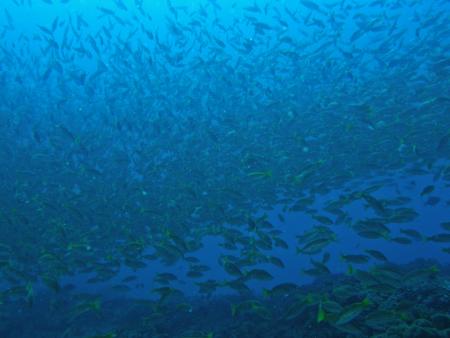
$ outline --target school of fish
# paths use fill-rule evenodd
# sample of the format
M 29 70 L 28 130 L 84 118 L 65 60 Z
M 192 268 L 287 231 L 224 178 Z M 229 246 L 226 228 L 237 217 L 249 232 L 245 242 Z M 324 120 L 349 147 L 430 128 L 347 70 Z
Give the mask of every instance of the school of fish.
M 38 285 L 43 285 L 53 294 L 78 291 L 63 281 L 77 275 L 89 276 L 88 285 L 115 281 L 112 288 L 123 295 L 135 288 L 138 272 L 159 262 L 166 268 L 154 276 L 148 294 L 154 296 L 153 312 L 163 314 L 171 299 L 185 299 L 178 283 L 192 283 L 205 298 L 222 289 L 241 295 L 241 301 L 231 302 L 231 318 L 250 315 L 268 321 L 278 315 L 291 322 L 310 309 L 316 325 L 329 325 L 340 334 L 360 336 L 379 331 L 402 319 L 399 308 L 381 308 L 376 298 L 420 279 L 439 278 L 440 270 L 434 265 L 404 273 L 390 265 L 389 255 L 375 245 L 342 252 L 339 259 L 345 263 L 348 277 L 358 281 L 358 288 L 333 288 L 327 296 L 311 293 L 295 296 L 302 289 L 301 275 L 316 278 L 331 275 L 329 247 L 343 240 L 339 229 L 345 228 L 363 241 L 387 241 L 401 248 L 421 242 L 433 243 L 447 258 L 450 254 L 450 212 L 438 231 L 430 233 L 413 224 L 420 215 L 410 201 L 420 199 L 427 208 L 450 208 L 450 6 L 446 0 L 328 1 L 255 1 L 252 5 L 206 0 L 194 5 L 178 5 L 175 0 L 161 2 L 166 11 L 164 17 L 154 16 L 146 0 L 114 0 L 101 2 L 90 15 L 69 10 L 53 17 L 49 23 L 23 28 L 13 13 L 32 11 L 35 7 L 72 6 L 75 0 L 5 0 L 0 15 L 0 315 L 12 302 L 32 306 L 36 302 Z M 275 249 L 290 252 L 308 267 L 300 271 L 298 283 L 283 282 L 264 288 L 262 299 L 252 294 L 249 282 L 270 283 L 285 265 L 282 257 L 272 253 Z M 216 265 L 228 278 L 218 280 L 208 277 L 212 267 L 196 254 L 210 236 L 220 240 L 220 257 Z M 87 314 L 102 311 L 102 297 L 80 295 L 69 316 L 73 322 Z M 310 219 L 309 225 L 296 224 L 296 238 L 287 239 L 283 230 L 288 213 L 301 213 Z M 264 303 L 266 299 L 284 299 L 288 294 L 290 299 L 280 311 Z M 116 283 L 123 266 L 137 272 Z M 350 210 L 357 204 L 365 209 L 365 217 L 355 217 Z M 174 270 L 181 263 L 189 268 L 184 277 Z M 383 197 L 382 189 L 391 189 L 395 196 Z M 214 337 L 209 331 L 191 337 Z M 276 207 L 277 224 L 269 216 Z M 420 177 L 430 178 L 422 187 Z

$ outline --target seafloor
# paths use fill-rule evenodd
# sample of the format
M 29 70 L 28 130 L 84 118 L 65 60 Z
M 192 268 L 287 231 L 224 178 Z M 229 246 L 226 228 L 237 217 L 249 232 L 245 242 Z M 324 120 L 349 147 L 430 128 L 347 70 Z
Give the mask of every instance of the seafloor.
M 300 287 L 296 292 L 270 297 L 254 295 L 214 296 L 190 299 L 172 297 L 162 302 L 131 299 L 124 297 L 102 301 L 101 307 L 76 314 L 77 295 L 75 291 L 62 290 L 58 293 L 45 293 L 38 295 L 32 305 L 16 301 L 5 302 L 1 308 L 0 337 L 6 338 L 27 337 L 39 338 L 48 337 L 62 338 L 67 337 L 122 337 L 133 338 L 156 337 L 213 338 L 270 337 L 284 338 L 301 337 L 450 337 L 450 266 L 443 266 L 433 261 L 418 260 L 406 265 L 389 267 L 389 271 L 396 271 L 396 275 L 405 276 L 395 285 L 379 277 L 377 285 L 369 283 L 370 277 L 341 274 L 318 278 L 314 283 Z M 356 316 L 344 325 L 336 325 L 331 304 L 351 308 L 352 304 L 358 304 L 363 299 L 370 299 L 370 304 L 357 314 L 350 311 L 350 316 Z M 325 319 L 318 319 L 318 298 L 326 313 Z M 246 303 L 259 304 L 250 307 L 238 306 Z

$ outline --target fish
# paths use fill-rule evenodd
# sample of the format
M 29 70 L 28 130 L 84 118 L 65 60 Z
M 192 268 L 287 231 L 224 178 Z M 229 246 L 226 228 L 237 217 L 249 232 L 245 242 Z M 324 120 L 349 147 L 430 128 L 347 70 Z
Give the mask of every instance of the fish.
M 380 261 L 387 262 L 388 260 L 388 258 L 381 252 L 377 250 L 371 249 L 367 249 L 364 251 L 374 258 Z
M 370 207 L 373 208 L 376 213 L 382 216 L 386 216 L 388 213 L 387 209 L 385 208 L 385 204 L 381 201 L 377 199 L 366 193 L 362 194 L 363 199 L 367 202 Z
M 341 255 L 341 259 L 346 262 L 354 264 L 364 264 L 368 262 L 370 258 L 369 256 L 360 254 L 359 255 L 355 254 L 349 254 L 345 255 Z
M 116 292 L 125 293 L 130 292 L 131 290 L 131 289 L 127 284 L 121 283 L 122 284 L 117 284 L 112 286 L 112 290 Z
M 438 144 L 436 148 L 436 151 L 439 153 L 444 153 L 447 148 L 448 150 L 448 146 L 450 139 L 450 133 L 447 133 L 447 134 L 443 136 L 439 139 Z
M 255 269 L 257 268 L 250 270 L 245 272 L 244 275 L 245 280 L 250 280 L 252 279 L 264 281 L 272 280 L 274 278 L 273 275 L 266 271 L 262 269 Z
M 412 241 L 411 239 L 407 237 L 398 236 L 390 239 L 390 240 L 399 244 L 407 245 L 412 243 Z
M 357 302 L 347 306 L 338 314 L 337 319 L 335 323 L 335 325 L 340 326 L 347 324 L 351 322 L 361 315 L 361 313 L 369 307 L 372 303 L 368 298 L 366 298 L 360 302 Z
M 424 187 L 420 194 L 420 196 L 424 196 L 429 194 L 433 192 L 435 190 L 435 186 L 433 185 L 429 185 L 425 187 Z
M 270 256 L 269 258 L 269 262 L 274 265 L 280 268 L 285 268 L 285 264 L 284 264 L 283 260 L 275 256 Z
M 248 174 L 249 177 L 260 178 L 271 178 L 272 176 L 272 171 L 270 170 L 266 171 L 258 171 L 252 172 Z
M 434 242 L 443 243 L 449 243 L 450 241 L 450 233 L 440 233 L 438 234 L 437 234 L 426 237 L 426 240 Z
M 272 237 L 275 246 L 281 248 L 285 249 L 289 249 L 289 244 L 288 246 L 287 242 L 282 239 L 278 237 L 274 237 L 273 239 Z
M 245 301 L 238 304 L 232 304 L 231 307 L 231 311 L 232 317 L 243 315 L 243 314 L 248 313 L 261 315 L 263 317 L 269 316 L 270 318 L 270 313 L 262 303 L 256 300 L 247 300 L 249 301 Z
M 426 200 L 425 205 L 434 206 L 438 204 L 441 200 L 441 198 L 437 196 L 431 196 Z
M 419 216 L 418 212 L 411 208 L 398 208 L 400 209 L 396 209 L 389 217 L 388 220 L 393 223 L 405 223 L 410 222 L 414 220 Z
M 405 235 L 410 237 L 416 240 L 422 240 L 423 238 L 423 237 L 417 230 L 411 229 L 400 229 L 400 232 Z
M 450 231 L 450 221 L 446 222 L 441 222 L 440 224 L 441 228 L 442 228 L 447 231 Z
M 97 10 L 101 12 L 102 14 L 111 16 L 115 16 L 115 14 L 113 10 L 103 7 L 99 6 L 98 5 Z
M 299 286 L 297 284 L 293 283 L 282 283 L 275 286 L 270 289 L 263 289 L 263 293 L 264 297 L 284 297 L 292 294 L 298 291 L 299 290 Z
M 187 277 L 192 278 L 199 278 L 203 277 L 203 273 L 202 271 L 190 270 L 186 273 L 186 275 Z
M 172 273 L 159 273 L 155 275 L 154 280 L 156 282 L 162 284 L 167 284 L 174 281 L 178 280 L 177 276 Z
M 249 6 L 243 7 L 243 10 L 250 12 L 256 13 L 260 13 L 262 12 L 261 7 L 260 9 L 256 3 L 255 3 L 251 6 Z
M 162 286 L 164 287 L 153 288 L 152 291 L 154 293 L 160 296 L 158 301 L 159 303 L 163 303 L 168 297 L 176 295 L 181 295 L 183 294 L 182 291 L 172 287 L 166 286 Z
M 380 330 L 384 330 L 395 325 L 399 325 L 402 321 L 402 319 L 398 317 L 398 315 L 396 311 L 380 309 L 369 314 L 365 317 L 364 322 L 367 326 L 373 329 Z
M 326 14 L 326 12 L 322 10 L 318 4 L 312 1 L 308 0 L 300 0 L 300 3 L 306 8 L 310 10 L 324 14 Z
M 327 225 L 331 225 L 335 223 L 329 218 L 325 216 L 319 215 L 314 215 L 312 218 L 318 221 L 323 224 Z
M 319 323 L 323 322 L 326 318 L 326 314 L 323 308 L 322 303 L 321 301 L 319 304 L 317 315 L 317 316 L 316 320 L 318 324 Z
M 232 276 L 241 277 L 243 276 L 243 273 L 237 265 L 232 262 L 226 261 L 223 264 L 223 266 L 226 272 Z
M 118 8 L 122 10 L 127 11 L 128 9 L 125 4 L 122 0 L 114 0 L 115 3 L 117 7 Z
M 390 229 L 384 224 L 386 221 L 379 219 L 366 219 L 364 220 L 360 220 L 351 227 L 362 237 L 371 238 L 388 238 L 390 233 Z
M 297 254 L 304 254 L 309 255 L 316 254 L 322 251 L 323 249 L 334 241 L 334 239 L 326 238 L 319 238 L 317 239 L 312 241 L 306 244 L 302 247 L 297 247 L 296 250 Z

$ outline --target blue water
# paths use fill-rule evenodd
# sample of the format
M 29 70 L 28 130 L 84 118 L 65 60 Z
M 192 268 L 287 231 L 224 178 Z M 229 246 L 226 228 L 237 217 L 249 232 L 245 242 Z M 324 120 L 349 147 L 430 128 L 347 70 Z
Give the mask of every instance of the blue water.
M 178 304 L 204 305 L 220 317 L 223 309 L 213 301 L 223 301 L 227 306 L 262 298 L 271 310 L 273 322 L 266 319 L 269 328 L 288 328 L 289 334 L 266 330 L 266 336 L 307 337 L 299 323 L 307 323 L 315 336 L 375 336 L 381 329 L 369 323 L 370 314 L 386 307 L 412 328 L 416 319 L 380 301 L 343 325 L 331 310 L 324 321 L 316 320 L 316 310 L 332 298 L 335 287 L 327 282 L 356 278 L 351 271 L 358 268 L 371 273 L 383 263 L 370 257 L 362 264 L 345 261 L 345 255 L 367 255 L 368 248 L 382 252 L 395 271 L 440 267 L 439 282 L 423 281 L 445 293 L 448 280 L 450 219 L 450 26 L 448 1 L 285 1 L 16 0 L 3 0 L 0 8 L 0 263 L 0 336 L 27 337 L 34 329 L 39 337 L 124 337 L 141 327 L 127 317 L 144 318 L 161 329 L 141 337 L 214 337 L 230 337 L 246 335 L 223 327 L 240 325 L 239 319 L 227 312 L 227 325 L 219 321 L 214 329 L 203 323 L 198 311 L 169 327 Z M 262 293 L 287 281 L 311 290 L 317 298 L 295 325 L 280 314 L 301 296 L 292 292 L 279 299 L 266 299 Z M 300 235 L 325 226 L 335 237 L 315 254 L 298 253 Z M 153 316 L 91 309 L 76 315 L 92 299 L 130 309 L 141 301 L 150 302 Z M 359 220 L 378 219 L 391 231 L 387 237 L 365 238 L 356 231 Z M 344 308 L 377 294 L 377 289 L 354 284 L 354 298 L 336 301 Z M 440 326 L 430 316 L 450 309 L 429 303 L 429 313 L 414 314 L 433 323 L 429 336 Z M 199 282 L 217 282 L 217 290 L 206 295 L 199 292 Z M 320 260 L 329 271 L 315 276 L 304 273 Z M 416 214 L 404 222 L 391 220 L 402 207 Z M 240 276 L 232 275 L 224 266 L 224 259 L 236 260 Z M 177 280 L 163 284 L 154 279 L 160 273 L 174 274 Z M 202 265 L 205 270 L 199 277 L 187 277 L 190 267 Z M 272 277 L 247 278 L 252 269 L 262 269 Z M 341 202 L 338 215 L 325 210 L 332 202 Z M 168 299 L 154 290 L 161 287 L 173 288 Z M 242 316 L 243 323 L 261 310 L 254 307 Z M 276 256 L 285 266 L 280 268 L 266 260 Z M 231 288 L 232 282 L 240 282 L 248 291 Z M 402 298 L 403 286 L 399 280 L 396 291 Z M 286 249 L 276 245 L 278 238 L 288 245 Z M 413 229 L 421 239 L 404 234 Z M 330 224 L 320 221 L 319 216 L 330 218 Z M 35 323 L 54 322 L 45 328 Z M 263 337 L 250 330 L 247 336 Z

